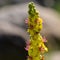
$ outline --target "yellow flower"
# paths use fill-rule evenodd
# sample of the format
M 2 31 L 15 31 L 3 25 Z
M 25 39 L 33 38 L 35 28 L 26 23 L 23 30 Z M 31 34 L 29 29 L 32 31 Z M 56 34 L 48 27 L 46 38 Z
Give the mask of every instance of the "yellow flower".
M 28 23 L 28 27 L 27 32 L 29 33 L 30 37 L 30 42 L 31 44 L 27 46 L 28 54 L 29 55 L 28 60 L 43 60 L 44 59 L 43 54 L 43 53 L 48 51 L 48 49 L 45 45 L 43 41 L 43 39 L 41 35 L 40 34 L 41 28 L 42 30 L 42 25 L 43 21 L 42 20 L 39 16 L 39 14 L 36 10 L 34 5 L 31 1 L 31 3 L 29 3 L 29 9 L 28 14 L 29 12 L 29 19 L 28 17 L 29 22 Z

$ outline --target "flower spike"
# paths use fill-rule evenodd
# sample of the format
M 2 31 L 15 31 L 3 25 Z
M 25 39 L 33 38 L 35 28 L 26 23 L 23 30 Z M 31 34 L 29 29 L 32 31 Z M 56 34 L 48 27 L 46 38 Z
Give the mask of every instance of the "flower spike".
M 29 11 L 28 12 L 29 16 L 27 20 L 29 20 L 25 22 L 28 22 L 28 29 L 27 30 L 30 36 L 30 39 L 28 43 L 27 42 L 26 50 L 28 50 L 28 56 L 27 60 L 44 60 L 44 54 L 43 56 L 44 52 L 48 51 L 48 49 L 45 45 L 44 42 L 46 42 L 46 39 L 41 37 L 43 36 L 40 35 L 40 32 L 42 28 L 42 19 L 43 18 L 39 17 L 39 12 L 37 11 L 36 10 L 35 6 L 33 2 L 29 3 L 29 7 L 28 5 Z

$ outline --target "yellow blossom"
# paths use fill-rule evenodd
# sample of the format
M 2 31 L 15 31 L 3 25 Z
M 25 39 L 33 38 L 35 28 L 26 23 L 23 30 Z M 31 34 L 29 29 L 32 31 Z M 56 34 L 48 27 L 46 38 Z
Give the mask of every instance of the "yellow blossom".
M 48 49 L 45 45 L 43 41 L 44 41 L 41 35 L 40 36 L 40 32 L 42 28 L 42 22 L 43 24 L 42 18 L 39 17 L 39 14 L 36 10 L 33 2 L 32 2 L 30 3 L 29 4 L 29 9 L 28 14 L 29 12 L 28 23 L 28 27 L 27 32 L 29 33 L 30 37 L 30 44 L 28 44 L 27 49 L 28 47 L 27 51 L 28 49 L 28 56 L 27 60 L 44 60 L 44 55 L 43 57 L 44 52 L 47 52 L 48 50 Z

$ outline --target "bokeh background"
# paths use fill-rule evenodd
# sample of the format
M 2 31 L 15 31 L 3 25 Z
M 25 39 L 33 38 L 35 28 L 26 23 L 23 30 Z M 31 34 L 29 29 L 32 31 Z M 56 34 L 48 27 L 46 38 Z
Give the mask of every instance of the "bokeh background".
M 12 34 L 14 34 L 19 35 L 25 39 L 25 40 L 29 39 L 28 36 L 27 32 L 26 31 L 27 27 L 24 21 L 28 16 L 27 10 L 28 12 L 28 7 L 27 7 L 29 2 L 32 1 L 35 3 L 36 7 L 40 14 L 40 16 L 43 20 L 43 28 L 41 32 L 41 35 L 46 37 L 47 41 L 48 39 L 48 43 L 46 43 L 46 44 L 49 50 L 48 53 L 45 54 L 45 60 L 60 60 L 60 0 L 0 0 L 0 33 L 2 33 L 9 34 L 7 33 Z

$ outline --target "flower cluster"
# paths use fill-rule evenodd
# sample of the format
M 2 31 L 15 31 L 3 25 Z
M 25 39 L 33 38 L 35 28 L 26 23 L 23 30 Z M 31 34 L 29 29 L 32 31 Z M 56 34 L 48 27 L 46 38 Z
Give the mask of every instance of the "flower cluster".
M 33 2 L 32 2 L 30 3 L 29 4 L 29 12 L 28 10 L 29 15 L 28 19 L 24 22 L 26 22 L 28 26 L 28 30 L 27 30 L 30 36 L 30 40 L 28 42 L 27 40 L 27 45 L 25 49 L 28 51 L 28 59 L 26 60 L 44 60 L 44 54 L 43 56 L 44 52 L 48 51 L 47 47 L 45 46 L 44 42 L 47 42 L 45 38 L 46 37 L 42 38 L 42 35 L 41 37 L 40 32 L 42 28 L 42 20 L 39 16 L 38 10 L 37 12 L 36 10 Z

